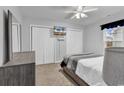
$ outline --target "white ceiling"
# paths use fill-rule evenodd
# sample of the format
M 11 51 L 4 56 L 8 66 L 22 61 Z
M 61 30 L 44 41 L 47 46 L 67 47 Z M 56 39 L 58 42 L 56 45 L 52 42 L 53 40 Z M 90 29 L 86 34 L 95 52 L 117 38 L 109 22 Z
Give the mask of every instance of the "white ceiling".
M 85 25 L 92 23 L 99 20 L 104 17 L 108 16 L 109 14 L 109 16 L 122 10 L 123 9 L 124 11 L 124 7 L 122 6 L 96 6 L 98 9 L 99 10 L 87 13 L 88 17 L 89 18 L 79 19 L 69 19 L 69 17 L 70 15 L 64 12 L 66 11 L 75 10 L 76 8 L 76 6 L 19 6 L 20 11 L 24 19 L 25 18 L 27 19 L 28 17 L 29 21 L 31 19 L 41 20 L 54 21 L 65 22 L 74 24 Z M 93 8 L 92 6 L 88 6 L 85 8 Z

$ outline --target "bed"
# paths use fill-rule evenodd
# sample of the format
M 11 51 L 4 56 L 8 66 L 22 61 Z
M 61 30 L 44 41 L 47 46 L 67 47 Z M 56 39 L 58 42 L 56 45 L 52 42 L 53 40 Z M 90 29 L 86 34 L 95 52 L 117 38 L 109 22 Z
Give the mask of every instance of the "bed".
M 84 55 L 76 57 L 73 58 L 75 59 L 68 58 L 72 60 L 69 61 L 68 59 L 67 65 L 63 67 L 64 72 L 68 74 L 78 85 L 85 86 L 89 85 L 94 86 L 124 86 L 124 47 L 114 47 L 110 48 L 106 48 L 105 50 L 105 54 L 104 57 L 99 55 L 92 54 Z
M 103 57 L 102 55 L 98 55 L 91 53 L 85 53 L 85 54 L 73 56 L 65 57 L 66 58 L 62 61 L 65 61 L 66 65 L 62 67 L 65 69 L 63 69 L 65 73 L 66 73 L 70 76 L 71 76 L 74 81 L 77 81 L 75 82 L 79 85 L 87 85 L 85 86 L 90 85 L 106 85 L 103 80 L 102 77 L 102 71 L 103 61 Z M 99 65 L 96 65 L 97 64 Z M 95 78 L 92 78 L 93 77 Z

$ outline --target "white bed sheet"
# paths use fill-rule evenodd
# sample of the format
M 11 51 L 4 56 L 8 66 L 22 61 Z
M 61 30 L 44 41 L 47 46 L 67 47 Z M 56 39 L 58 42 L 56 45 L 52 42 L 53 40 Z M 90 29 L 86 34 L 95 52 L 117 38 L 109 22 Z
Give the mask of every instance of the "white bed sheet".
M 104 57 L 94 57 L 96 58 L 91 58 L 83 59 L 79 60 L 79 61 L 77 65 L 76 74 L 82 79 L 90 85 L 93 86 L 106 86 L 107 85 L 104 81 L 102 77 L 103 62 Z

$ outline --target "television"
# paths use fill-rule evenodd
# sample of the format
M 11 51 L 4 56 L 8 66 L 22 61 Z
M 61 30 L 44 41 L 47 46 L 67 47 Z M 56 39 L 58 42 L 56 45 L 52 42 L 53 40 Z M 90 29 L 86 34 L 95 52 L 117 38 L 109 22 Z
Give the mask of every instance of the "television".
M 66 28 L 64 27 L 58 26 L 54 26 L 53 29 L 53 35 L 58 36 L 65 36 L 66 34 Z

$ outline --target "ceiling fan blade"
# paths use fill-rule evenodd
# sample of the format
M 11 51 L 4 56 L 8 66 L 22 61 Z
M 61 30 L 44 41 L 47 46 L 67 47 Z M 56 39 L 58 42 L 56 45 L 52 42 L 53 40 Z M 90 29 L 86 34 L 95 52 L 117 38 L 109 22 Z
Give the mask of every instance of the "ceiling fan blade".
M 98 10 L 98 8 L 92 8 L 94 9 L 83 10 L 84 13 L 90 12 Z

